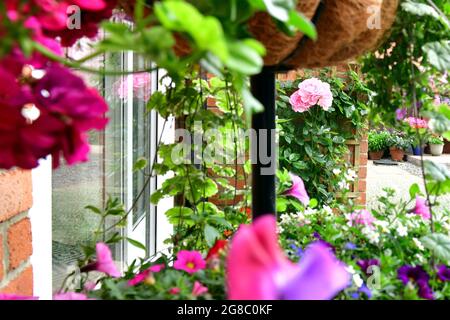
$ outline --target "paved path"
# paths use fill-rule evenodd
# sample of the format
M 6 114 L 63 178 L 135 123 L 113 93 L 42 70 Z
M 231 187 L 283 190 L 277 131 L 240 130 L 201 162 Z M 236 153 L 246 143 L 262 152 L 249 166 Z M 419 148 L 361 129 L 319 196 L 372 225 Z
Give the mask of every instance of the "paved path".
M 377 198 L 382 192 L 383 188 L 389 187 L 395 189 L 399 198 L 409 199 L 409 189 L 412 184 L 417 183 L 421 186 L 422 191 L 424 190 L 423 185 L 423 181 L 421 177 L 421 171 L 419 167 L 407 162 L 401 163 L 397 166 L 390 166 L 374 165 L 372 161 L 369 161 L 368 166 L 367 191 L 367 205 L 369 209 L 374 209 L 378 207 Z M 447 195 L 440 198 L 441 205 L 436 209 L 440 210 L 444 208 L 450 209 L 450 195 Z

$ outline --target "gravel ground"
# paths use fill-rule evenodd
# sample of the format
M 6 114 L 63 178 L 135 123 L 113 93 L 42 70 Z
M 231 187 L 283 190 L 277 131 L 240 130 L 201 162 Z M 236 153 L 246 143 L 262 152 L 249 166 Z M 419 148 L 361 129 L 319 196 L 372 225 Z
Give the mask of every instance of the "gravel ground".
M 409 189 L 412 184 L 418 183 L 423 192 L 424 190 L 422 176 L 420 167 L 410 163 L 406 162 L 401 163 L 397 166 L 388 166 L 374 165 L 372 161 L 369 161 L 368 166 L 367 191 L 367 205 L 369 209 L 374 209 L 378 207 L 377 195 L 380 195 L 384 188 L 392 188 L 396 190 L 398 197 L 407 200 L 409 197 Z M 440 205 L 435 209 L 439 210 L 450 208 L 450 195 L 440 197 Z

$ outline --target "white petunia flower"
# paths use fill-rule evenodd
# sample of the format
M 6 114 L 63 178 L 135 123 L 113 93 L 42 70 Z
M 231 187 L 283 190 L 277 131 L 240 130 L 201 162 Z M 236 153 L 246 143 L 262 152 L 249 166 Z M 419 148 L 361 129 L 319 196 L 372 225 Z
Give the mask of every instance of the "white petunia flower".
M 333 174 L 337 176 L 338 175 L 341 173 L 341 170 L 336 168 L 337 169 L 334 169 L 332 170 Z
M 425 249 L 423 245 L 420 241 L 420 240 L 416 238 L 412 238 L 413 241 L 418 248 L 419 250 L 424 251 Z
M 352 278 L 353 282 L 356 286 L 356 287 L 361 288 L 364 283 L 364 282 L 360 275 L 358 274 L 353 274 Z

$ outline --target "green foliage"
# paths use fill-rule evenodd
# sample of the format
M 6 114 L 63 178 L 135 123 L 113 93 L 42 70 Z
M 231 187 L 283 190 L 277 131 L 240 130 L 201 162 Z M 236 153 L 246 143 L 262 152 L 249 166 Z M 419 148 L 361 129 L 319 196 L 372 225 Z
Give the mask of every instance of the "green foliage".
M 431 136 L 428 140 L 429 145 L 430 144 L 439 145 L 443 145 L 444 143 L 444 142 L 442 137 Z
M 422 238 L 421 241 L 426 248 L 433 251 L 436 256 L 442 261 L 447 264 L 450 263 L 450 236 L 443 234 L 439 234 L 433 233 Z
M 391 148 L 395 148 L 400 149 L 404 151 L 409 150 L 407 149 L 411 147 L 412 141 L 410 138 L 401 133 L 395 131 L 390 133 L 387 139 L 387 146 Z
M 319 107 L 314 107 L 303 113 L 294 112 L 289 102 L 289 97 L 297 88 L 299 82 L 312 76 L 307 73 L 304 77 L 293 82 L 289 81 L 278 83 L 278 89 L 277 110 L 279 135 L 279 160 L 281 169 L 285 169 L 299 176 L 304 180 L 306 188 L 310 196 L 317 199 L 321 204 L 331 202 L 335 197 L 336 192 L 343 190 L 339 185 L 343 180 L 347 172 L 348 166 L 344 159 L 348 149 L 345 143 L 350 139 L 357 139 L 361 129 L 365 127 L 365 121 L 367 110 L 367 103 L 370 92 L 355 72 L 351 71 L 346 74 L 331 74 L 329 70 L 323 70 L 319 78 L 330 84 L 334 99 L 333 104 L 329 111 L 325 111 Z
M 385 131 L 379 132 L 374 131 L 370 131 L 368 135 L 368 145 L 369 151 L 380 151 L 384 150 L 388 147 L 388 143 L 389 133 Z

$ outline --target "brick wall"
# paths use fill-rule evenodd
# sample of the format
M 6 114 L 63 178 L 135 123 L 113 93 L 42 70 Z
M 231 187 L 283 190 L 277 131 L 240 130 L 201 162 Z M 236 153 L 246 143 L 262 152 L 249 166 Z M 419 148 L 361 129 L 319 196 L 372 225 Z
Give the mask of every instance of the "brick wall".
M 33 295 L 33 271 L 30 261 L 30 257 L 32 253 L 32 248 L 31 225 L 28 216 L 27 210 L 31 208 L 32 202 L 31 171 L 11 170 L 9 171 L 0 171 L 0 293 L 12 293 L 26 295 Z

